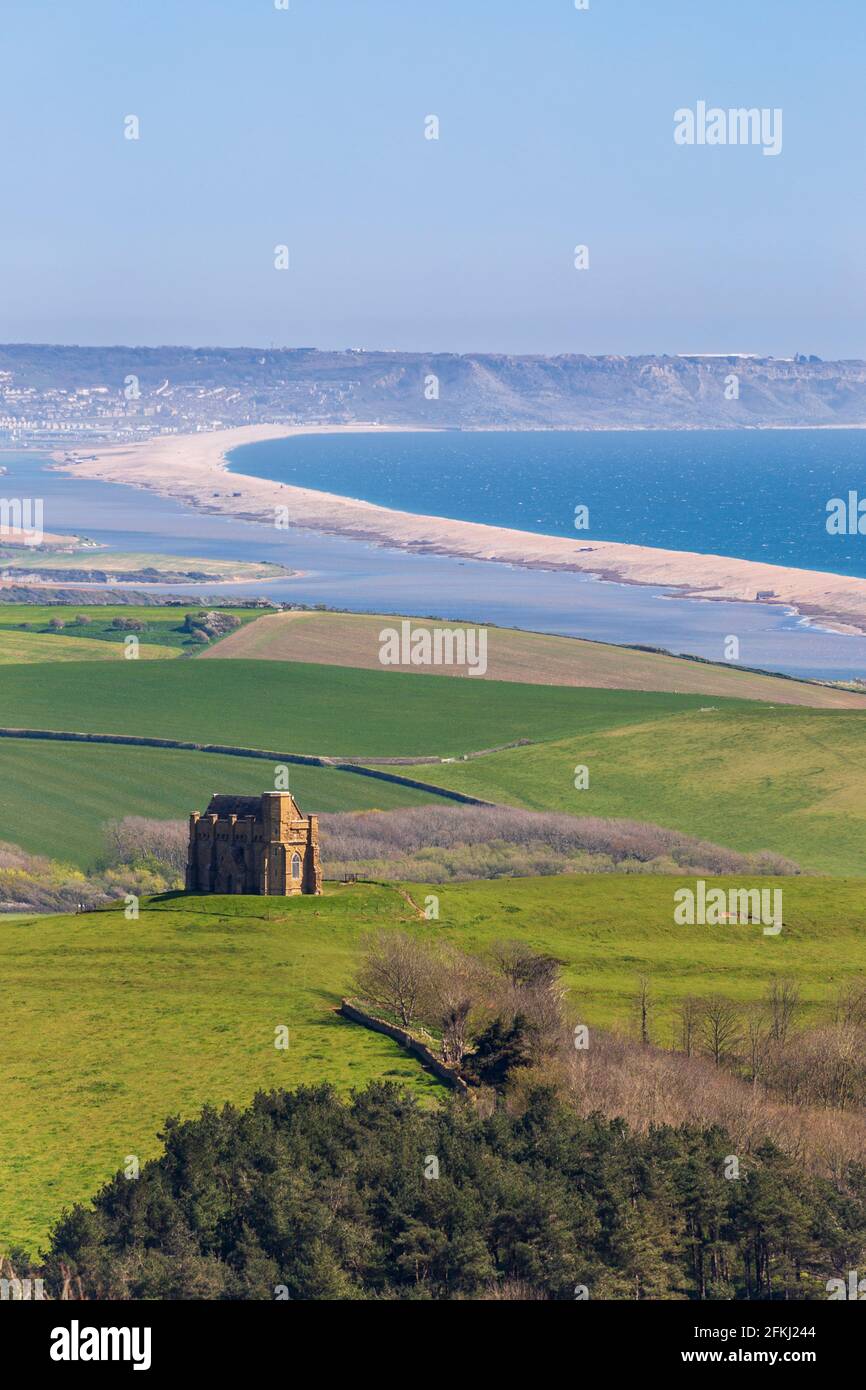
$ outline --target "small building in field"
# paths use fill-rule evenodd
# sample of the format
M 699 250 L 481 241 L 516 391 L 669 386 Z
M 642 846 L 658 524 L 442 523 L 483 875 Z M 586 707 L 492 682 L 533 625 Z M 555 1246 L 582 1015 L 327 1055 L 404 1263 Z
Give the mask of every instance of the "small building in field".
M 304 816 L 289 792 L 267 792 L 259 796 L 214 795 L 204 813 L 193 812 L 190 817 L 186 886 L 189 892 L 281 896 L 321 893 L 322 878 L 319 856 L 317 815 Z

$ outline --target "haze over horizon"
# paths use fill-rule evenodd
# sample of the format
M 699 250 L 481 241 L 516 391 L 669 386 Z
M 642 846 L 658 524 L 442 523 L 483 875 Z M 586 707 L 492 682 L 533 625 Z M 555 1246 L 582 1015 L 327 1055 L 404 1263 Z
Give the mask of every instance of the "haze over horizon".
M 86 342 L 70 340 L 23 340 L 0 342 L 0 350 L 59 347 L 117 351 L 223 351 L 351 353 L 430 357 L 438 356 L 481 357 L 507 356 L 516 358 L 577 356 L 598 357 L 668 357 L 690 359 L 702 358 L 727 360 L 732 358 L 766 360 L 793 361 L 800 349 L 782 354 L 758 353 L 747 350 L 720 350 L 714 347 L 672 352 L 648 350 L 640 353 L 620 352 L 586 353 L 579 349 L 569 349 L 556 353 L 470 348 L 454 349 L 446 347 L 433 349 L 384 347 L 374 343 L 351 346 L 335 344 L 316 345 L 303 343 L 223 342 Z M 866 353 L 847 359 L 820 359 L 828 361 L 866 361 Z
M 350 0 L 292 0 L 290 9 L 217 0 L 122 5 L 92 0 L 86 14 L 61 7 L 46 15 L 23 0 L 7 0 L 4 19 L 6 78 L 0 96 L 6 199 L 0 281 L 0 340 L 6 343 L 259 346 L 467 353 L 629 355 L 745 352 L 782 358 L 801 351 L 834 360 L 866 357 L 861 241 L 866 201 L 861 171 L 866 125 L 861 96 L 866 14 L 854 0 L 835 0 L 818 10 L 806 0 L 731 1 L 720 18 L 680 0 L 594 0 L 581 12 L 568 0 L 530 7 L 520 0 L 442 0 L 434 7 L 391 0 L 360 8 Z M 674 143 L 674 112 L 701 104 L 782 112 L 780 150 Z M 589 269 L 575 270 L 575 246 L 589 247 Z M 274 268 L 277 246 L 287 246 L 288 270 Z M 439 120 L 438 140 L 424 138 L 432 115 Z M 126 138 L 130 116 L 138 121 L 137 139 Z

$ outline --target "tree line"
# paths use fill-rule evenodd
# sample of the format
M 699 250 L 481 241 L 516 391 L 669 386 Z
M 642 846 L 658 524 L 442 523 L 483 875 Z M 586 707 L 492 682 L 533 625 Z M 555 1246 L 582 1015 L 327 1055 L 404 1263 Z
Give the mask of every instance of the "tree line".
M 550 1087 L 535 1086 L 519 1108 L 500 1105 L 489 1111 L 454 1098 L 432 1112 L 392 1083 L 373 1083 L 344 1103 L 328 1085 L 257 1095 L 248 1109 L 205 1109 L 197 1120 L 165 1122 L 163 1156 L 147 1164 L 135 1180 L 118 1173 L 97 1195 L 92 1206 L 78 1205 L 63 1215 L 38 1266 L 13 1252 L 17 1274 L 39 1273 L 53 1297 L 71 1285 L 87 1298 L 360 1300 L 787 1299 L 827 1298 L 827 1281 L 862 1266 L 866 1241 L 866 1172 L 849 1173 L 845 1194 L 768 1142 L 731 1169 L 731 1140 L 719 1127 L 660 1126 L 642 1135 L 602 1115 L 581 1116 Z

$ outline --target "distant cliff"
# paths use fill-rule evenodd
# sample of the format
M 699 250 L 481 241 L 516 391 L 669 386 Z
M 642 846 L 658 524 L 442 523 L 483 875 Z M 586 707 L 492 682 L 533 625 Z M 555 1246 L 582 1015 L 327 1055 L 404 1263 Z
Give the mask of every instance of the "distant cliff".
M 338 423 L 359 420 L 397 424 L 479 428 L 656 428 L 847 425 L 866 425 L 866 362 L 727 357 L 515 356 L 491 354 L 434 354 L 370 351 L 88 347 L 0 346 L 0 418 L 3 424 L 53 421 L 47 428 L 104 425 L 109 434 L 125 421 L 134 429 L 179 429 L 269 421 Z

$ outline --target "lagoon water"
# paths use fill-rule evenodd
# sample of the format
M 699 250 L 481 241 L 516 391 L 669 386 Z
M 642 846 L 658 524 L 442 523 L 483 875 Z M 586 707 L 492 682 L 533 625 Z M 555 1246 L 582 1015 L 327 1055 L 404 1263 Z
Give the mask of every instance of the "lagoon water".
M 50 469 L 48 459 L 29 453 L 3 453 L 0 462 L 9 472 L 0 481 L 0 495 L 43 498 L 46 531 L 87 535 L 114 550 L 275 561 L 302 572 L 299 577 L 266 584 L 244 585 L 170 586 L 170 591 L 201 599 L 208 593 L 248 597 L 259 593 L 278 600 L 320 603 L 355 611 L 398 612 L 527 628 L 612 642 L 646 644 L 721 660 L 727 634 L 739 635 L 741 663 L 806 676 L 839 680 L 866 673 L 866 637 L 847 637 L 808 626 L 780 606 L 681 600 L 662 588 L 601 582 L 591 577 L 399 552 L 301 530 L 276 532 L 266 526 L 205 514 L 138 489 L 80 480 Z M 348 460 L 366 436 L 346 436 L 341 441 Z M 531 436 L 537 449 L 549 436 Z M 280 441 L 281 452 L 300 441 Z M 236 469 L 242 451 L 232 457 Z
M 575 505 L 588 506 L 590 525 L 581 538 L 718 554 L 783 565 L 866 577 L 866 536 L 834 536 L 827 532 L 827 502 L 857 489 L 866 498 L 866 430 L 765 430 L 755 431 L 463 432 L 299 436 L 244 446 L 230 454 L 230 465 L 238 472 L 345 495 L 401 510 L 556 535 L 574 535 Z

